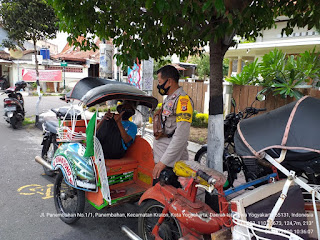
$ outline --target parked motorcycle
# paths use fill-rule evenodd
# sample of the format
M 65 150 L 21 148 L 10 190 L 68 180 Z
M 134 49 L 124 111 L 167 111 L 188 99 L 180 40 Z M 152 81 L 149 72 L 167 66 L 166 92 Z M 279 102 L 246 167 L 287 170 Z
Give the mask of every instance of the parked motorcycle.
M 51 109 L 51 111 L 55 113 L 56 117 L 56 119 L 45 120 L 42 126 L 43 130 L 43 139 L 41 145 L 43 146 L 42 149 L 41 156 L 44 160 L 50 164 L 57 149 L 59 144 L 57 141 L 57 129 L 59 125 L 59 122 L 63 120 L 70 120 L 73 118 L 78 119 L 76 120 L 81 120 L 81 113 L 79 110 L 72 108 L 66 107 L 62 107 L 58 109 Z M 44 171 L 47 176 L 53 176 L 57 173 L 56 172 L 47 168 L 47 167 L 43 166 Z
M 223 170 L 227 176 L 227 180 L 223 187 L 225 189 L 232 187 L 234 187 L 233 184 L 241 170 L 243 171 L 247 182 L 252 178 L 246 168 L 241 158 L 235 153 L 234 144 L 234 135 L 237 129 L 237 125 L 242 119 L 246 119 L 261 112 L 267 110 L 264 108 L 256 108 L 252 107 L 256 100 L 257 101 L 265 101 L 265 96 L 261 94 L 258 94 L 255 101 L 251 104 L 251 106 L 246 108 L 243 112 L 239 111 L 238 113 L 235 112 L 236 104 L 233 98 L 232 100 L 232 104 L 234 111 L 226 116 L 224 123 L 224 133 L 225 143 L 223 157 Z M 204 144 L 198 151 L 195 156 L 194 160 L 200 163 L 205 166 L 207 166 L 207 144 Z
M 22 81 L 20 81 L 15 84 L 15 87 L 13 87 L 6 89 L 4 93 L 6 93 L 9 97 L 4 99 L 4 118 L 7 122 L 11 124 L 12 128 L 16 129 L 21 125 L 23 121 L 25 116 L 24 105 L 24 100 L 22 94 L 18 91 L 23 90 L 24 90 L 26 86 L 26 82 Z
M 256 134 L 261 137 L 264 141 L 256 139 L 250 141 L 260 141 L 260 146 L 267 146 L 260 148 L 273 158 L 280 162 L 287 168 L 296 172 L 296 174 L 310 184 L 320 185 L 320 151 L 316 151 L 315 148 L 307 148 L 308 142 L 317 137 L 319 130 L 316 114 L 320 104 L 318 99 L 306 96 L 297 101 L 274 110 L 266 115 L 258 116 L 254 118 L 241 121 L 237 129 L 234 139 L 237 146 L 237 152 L 243 151 L 242 147 L 248 148 L 249 143 L 243 144 L 238 144 L 241 139 L 241 135 L 251 133 L 252 129 L 259 127 Z M 254 158 L 241 153 L 244 164 L 250 173 L 252 178 L 257 178 L 266 175 L 266 170 L 271 168 L 271 165 L 259 158 Z M 294 145 L 298 142 L 302 141 L 305 147 L 300 148 L 289 146 L 285 147 L 290 139 L 294 139 L 292 144 Z M 280 125 L 285 125 L 284 129 L 277 132 L 272 131 L 272 127 L 279 128 Z M 277 138 L 277 142 L 272 146 L 264 143 Z M 291 127 L 299 126 L 299 132 Z M 311 133 L 303 138 L 302 135 L 308 132 Z M 280 178 L 284 177 L 280 172 Z M 289 118 L 285 120 L 280 120 L 283 118 Z
M 0 90 L 3 90 L 8 88 L 9 87 L 9 83 L 8 76 L 6 75 L 2 75 L 0 78 Z

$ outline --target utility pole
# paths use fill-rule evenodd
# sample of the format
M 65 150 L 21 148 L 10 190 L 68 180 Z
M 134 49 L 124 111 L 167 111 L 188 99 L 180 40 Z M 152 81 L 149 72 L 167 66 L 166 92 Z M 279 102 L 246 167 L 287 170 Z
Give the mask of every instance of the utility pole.
M 68 65 L 68 63 L 64 61 L 59 64 L 63 67 L 63 74 L 64 88 L 64 92 L 65 90 L 65 69 Z
M 99 76 L 106 79 L 111 79 L 112 77 L 112 56 L 113 46 L 110 44 L 106 44 L 104 40 L 104 43 L 101 43 L 99 47 L 100 49 L 100 61 L 99 72 Z

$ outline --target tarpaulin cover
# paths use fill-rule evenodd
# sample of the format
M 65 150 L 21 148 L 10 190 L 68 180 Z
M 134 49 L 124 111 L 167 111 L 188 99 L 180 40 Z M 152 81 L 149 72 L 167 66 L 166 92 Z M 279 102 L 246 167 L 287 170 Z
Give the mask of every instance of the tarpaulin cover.
M 251 118 L 243 120 L 239 123 L 234 139 L 236 152 L 241 156 L 258 156 L 261 152 L 272 149 L 288 149 L 294 153 L 305 153 L 312 152 L 315 154 L 320 154 L 320 100 L 307 96 L 297 101 L 289 104 L 264 114 Z
M 110 100 L 129 100 L 136 101 L 139 105 L 143 105 L 153 109 L 157 107 L 158 102 L 156 98 L 149 96 L 144 92 L 138 89 L 132 85 L 127 83 L 120 82 L 113 80 L 108 80 L 100 78 L 88 77 L 82 79 L 75 85 L 70 94 L 67 98 L 79 100 L 89 107 Z

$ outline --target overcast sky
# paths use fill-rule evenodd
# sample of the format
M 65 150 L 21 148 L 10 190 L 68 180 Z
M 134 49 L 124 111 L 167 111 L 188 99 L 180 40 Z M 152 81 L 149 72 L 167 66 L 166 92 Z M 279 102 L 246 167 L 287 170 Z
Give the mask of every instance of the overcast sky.
M 47 41 L 56 45 L 58 45 L 58 52 L 60 53 L 67 43 L 67 38 L 68 34 L 63 32 L 58 32 L 57 34 L 57 38 L 55 39 L 50 40 L 50 39 Z

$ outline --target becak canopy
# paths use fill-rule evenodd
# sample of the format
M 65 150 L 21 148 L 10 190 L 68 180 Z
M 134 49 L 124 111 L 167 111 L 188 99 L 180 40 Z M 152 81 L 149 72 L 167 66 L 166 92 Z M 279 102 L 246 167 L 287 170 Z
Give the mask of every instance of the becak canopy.
M 272 153 L 276 156 L 283 149 L 289 150 L 285 159 L 294 161 L 297 156 L 308 155 L 311 157 L 319 156 L 320 152 L 320 100 L 306 96 L 299 100 L 264 114 L 251 118 L 242 120 L 238 125 L 234 140 L 236 153 L 244 157 L 251 157 L 253 156 L 259 158 L 262 152 Z
M 138 105 L 143 105 L 148 107 L 154 110 L 157 106 L 158 100 L 152 96 L 148 96 L 145 92 L 128 83 L 119 82 L 114 80 L 108 80 L 100 78 L 90 77 L 86 77 L 77 82 L 70 94 L 68 93 L 66 97 L 70 99 L 75 99 L 79 100 L 89 107 L 110 100 L 128 100 L 137 102 Z

